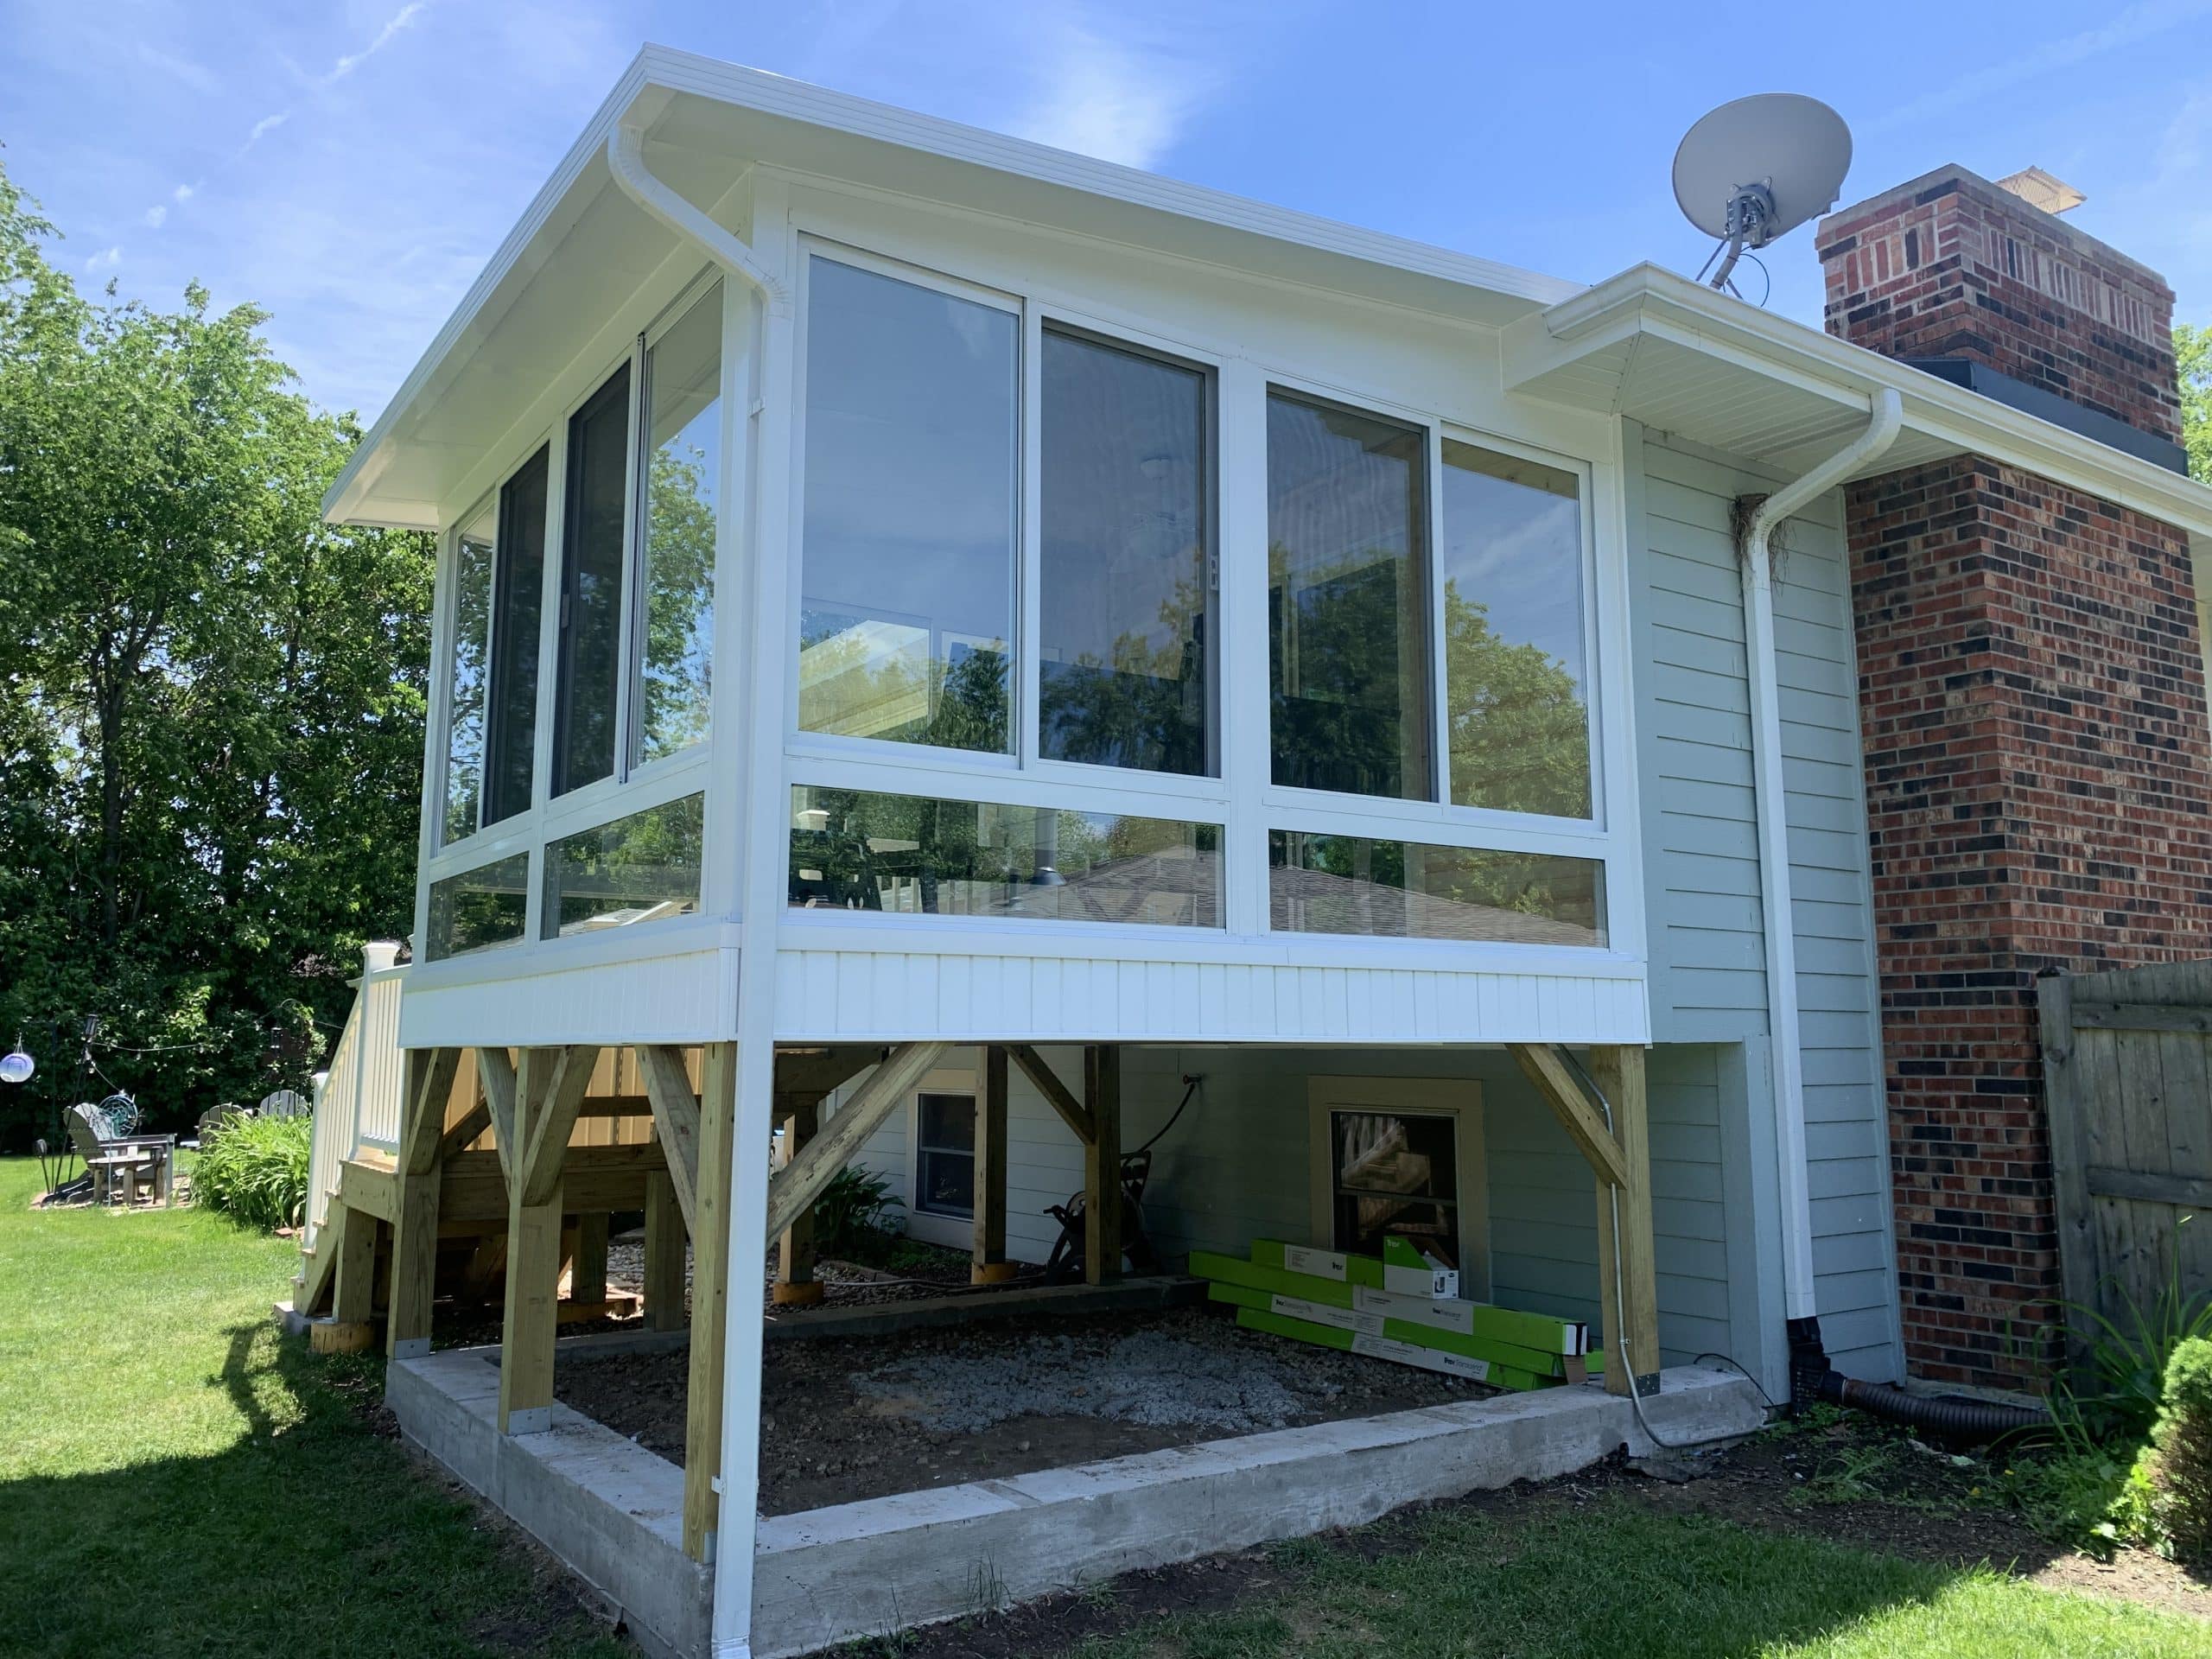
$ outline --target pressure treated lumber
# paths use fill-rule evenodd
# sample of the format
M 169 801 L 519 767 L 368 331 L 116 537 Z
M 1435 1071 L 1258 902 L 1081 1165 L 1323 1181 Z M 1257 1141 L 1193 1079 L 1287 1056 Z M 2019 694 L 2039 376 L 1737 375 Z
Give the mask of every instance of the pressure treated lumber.
M 511 1184 L 514 1177 L 514 1161 L 518 1141 L 516 1128 L 517 1071 L 507 1050 L 500 1047 L 480 1048 L 476 1050 L 477 1072 L 496 1142 L 497 1155 L 505 1179 Z
M 1507 1046 L 1516 1062 L 1532 1082 L 1589 1163 L 1602 1178 L 1625 1185 L 1628 1173 L 1613 1134 L 1564 1057 L 1551 1045 L 1511 1044 Z
M 1608 1270 L 1600 1288 L 1607 1348 L 1625 1362 L 1607 1367 L 1606 1388 L 1618 1394 L 1656 1392 L 1661 1368 L 1656 1279 L 1655 1229 L 1650 1178 L 1645 1058 L 1642 1047 L 1603 1045 L 1591 1049 L 1591 1078 L 1611 1109 L 1612 1126 L 1625 1176 L 1618 1191 L 1619 1225 L 1601 1262 Z M 1602 1176 L 1597 1181 L 1603 1237 L 1611 1219 L 1611 1196 Z
M 772 1297 L 777 1305 L 787 1306 L 809 1306 L 822 1300 L 822 1289 L 814 1276 L 816 1254 L 813 1211 L 810 1205 L 795 1215 L 778 1239 L 776 1249 L 776 1274 Z M 818 1128 L 818 1105 L 812 1096 L 802 1096 L 777 1110 L 785 1133 L 787 1164 L 814 1139 Z
M 685 1278 L 688 1233 L 672 1178 L 664 1169 L 646 1177 L 643 1294 L 645 1321 L 650 1329 L 664 1332 L 682 1329 L 686 1322 Z
M 1122 1105 L 1120 1046 L 1099 1044 L 1085 1049 L 1086 1112 L 1093 1132 L 1084 1145 L 1085 1231 L 1085 1278 L 1090 1284 L 1099 1284 L 1120 1278 L 1124 1249 L 1122 1197 L 1120 1172 Z
M 769 1181 L 766 1236 L 774 1240 L 817 1199 L 821 1192 L 935 1065 L 950 1046 L 942 1042 L 915 1042 L 894 1048 L 856 1092 L 832 1116 L 827 1128 Z M 703 1229 L 695 1224 L 695 1239 Z
M 682 1051 L 672 1047 L 642 1045 L 636 1050 L 657 1130 L 687 1230 L 696 1234 L 696 1197 L 698 1183 L 701 1109 Z
M 550 1426 L 562 1249 L 562 1177 L 569 1130 L 596 1056 L 595 1049 L 534 1048 L 523 1051 L 516 1071 L 513 1145 L 520 1149 L 505 1162 L 508 1182 L 508 1255 L 503 1318 L 498 1423 L 503 1434 L 538 1432 Z
M 708 1539 L 715 1529 L 716 1497 L 714 1488 L 721 1463 L 724 1360 L 728 1326 L 729 1203 L 735 1124 L 737 1055 L 734 1043 L 715 1043 L 702 1047 L 699 1096 L 698 1180 L 692 1215 L 693 1265 L 684 1471 L 683 1549 L 694 1560 L 709 1560 Z M 748 1309 L 749 1317 L 759 1318 L 757 1300 Z
M 429 1351 L 441 1201 L 442 1131 L 461 1056 L 459 1047 L 409 1051 L 395 1176 L 392 1226 L 391 1281 L 386 1333 L 388 1357 L 412 1357 Z
M 974 1128 L 973 1217 L 971 1281 L 978 1284 L 1000 1282 L 1012 1275 L 1006 1255 L 1008 1135 L 1008 1056 L 1003 1046 L 991 1046 L 984 1050 L 984 1090 Z
M 1096 1136 L 1088 1110 L 1072 1095 L 1043 1057 L 1028 1045 L 1014 1044 L 1006 1046 L 1006 1052 L 1065 1122 L 1079 1142 L 1088 1145 Z
M 569 1274 L 569 1301 L 579 1304 L 603 1304 L 607 1301 L 607 1280 L 610 1218 L 606 1211 L 588 1211 L 577 1214 L 574 1249 Z

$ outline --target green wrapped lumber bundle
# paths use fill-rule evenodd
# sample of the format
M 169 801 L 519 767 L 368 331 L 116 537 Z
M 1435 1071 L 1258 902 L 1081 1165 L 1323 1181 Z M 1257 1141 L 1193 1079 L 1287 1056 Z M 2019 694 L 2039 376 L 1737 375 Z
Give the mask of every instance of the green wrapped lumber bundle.
M 1254 1243 L 1251 1261 L 1211 1252 L 1192 1252 L 1189 1271 L 1209 1281 L 1209 1299 L 1236 1307 L 1241 1326 L 1518 1390 L 1549 1386 L 1602 1369 L 1602 1356 L 1588 1352 L 1586 1327 L 1576 1322 L 1425 1293 L 1433 1268 L 1408 1247 L 1400 1246 L 1408 1261 L 1388 1261 L 1263 1241 Z M 1421 1290 L 1389 1287 L 1417 1282 Z

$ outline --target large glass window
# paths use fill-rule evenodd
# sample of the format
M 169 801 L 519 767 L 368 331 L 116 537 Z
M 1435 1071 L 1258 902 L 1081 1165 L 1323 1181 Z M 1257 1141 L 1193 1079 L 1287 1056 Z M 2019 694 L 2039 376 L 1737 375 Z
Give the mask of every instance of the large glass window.
M 436 881 L 429 888 L 425 961 L 436 961 L 512 943 L 524 937 L 527 901 L 529 854 L 518 853 L 484 867 Z
M 1040 753 L 1049 758 L 1183 773 L 1211 772 L 1209 655 L 1211 608 L 1205 377 L 1198 370 L 1069 334 L 1049 330 L 1043 335 L 1041 372 Z
M 490 722 L 486 741 L 484 824 L 490 825 L 526 810 L 531 804 L 548 504 L 549 453 L 542 447 L 501 488 L 499 498 L 491 637 Z
M 442 842 L 448 843 L 466 838 L 478 828 L 484 783 L 486 715 L 497 512 L 496 502 L 489 502 L 457 532 L 453 565 L 453 640 L 448 683 Z
M 715 616 L 714 579 L 721 453 L 721 289 L 716 284 L 654 344 L 648 355 L 646 384 L 648 453 L 644 492 L 644 582 L 641 600 L 639 666 L 632 759 L 639 766 L 704 740 L 709 733 Z
M 1271 925 L 1276 931 L 1600 947 L 1606 944 L 1602 863 L 1596 860 L 1277 830 L 1269 831 Z
M 1013 643 L 1017 536 L 1019 323 L 1012 313 L 820 257 L 810 262 L 805 375 L 805 445 L 798 722 L 804 730 L 1000 753 L 1011 750 L 1009 652 Z
M 1217 826 L 1103 813 L 918 798 L 802 785 L 793 790 L 789 903 L 795 907 L 1209 927 L 1219 925 L 1219 831 Z
M 1583 545 L 1578 479 L 1567 471 L 1448 440 L 1443 443 L 1440 575 L 1444 607 L 1447 737 L 1452 801 L 1458 804 L 1586 819 L 1592 805 L 1583 603 Z
M 626 363 L 569 419 L 552 791 L 557 796 L 610 775 L 613 770 L 622 595 L 626 563 L 630 371 Z
M 697 911 L 702 862 L 703 795 L 693 795 L 552 842 L 546 851 L 542 936 L 552 938 L 654 921 Z
M 1273 778 L 1278 785 L 1416 799 L 1433 798 L 1428 704 L 1424 434 L 1421 430 L 1275 390 L 1268 404 L 1268 556 Z

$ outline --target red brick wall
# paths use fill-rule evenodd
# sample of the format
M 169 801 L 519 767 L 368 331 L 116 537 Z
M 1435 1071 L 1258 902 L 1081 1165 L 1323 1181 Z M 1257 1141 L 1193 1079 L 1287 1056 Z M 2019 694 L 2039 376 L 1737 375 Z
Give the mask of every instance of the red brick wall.
M 2002 1385 L 2032 1381 L 2051 1352 L 2059 1279 L 2032 978 L 2053 963 L 2076 971 L 2212 954 L 2212 753 L 2186 540 L 2169 527 L 1985 461 L 1966 457 L 1854 486 L 1848 508 L 1899 1263 L 1908 1364 L 1923 1377 Z
M 1828 331 L 1893 358 L 1958 357 L 1976 361 L 2171 441 L 2179 440 L 2179 402 L 2171 334 L 2174 294 L 2157 273 L 1961 168 L 1948 167 L 1829 217 L 1819 227 L 1817 242 L 1826 276 L 1826 316 Z

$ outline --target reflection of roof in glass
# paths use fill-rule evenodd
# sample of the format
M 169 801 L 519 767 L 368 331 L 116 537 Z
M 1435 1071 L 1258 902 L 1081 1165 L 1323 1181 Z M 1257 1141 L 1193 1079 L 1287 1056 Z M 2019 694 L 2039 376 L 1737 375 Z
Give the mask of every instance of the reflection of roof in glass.
M 1271 926 L 1277 931 L 1592 947 L 1604 944 L 1602 935 L 1589 925 L 1495 906 L 1471 904 L 1442 896 L 1360 881 L 1324 871 L 1277 866 L 1270 870 Z

